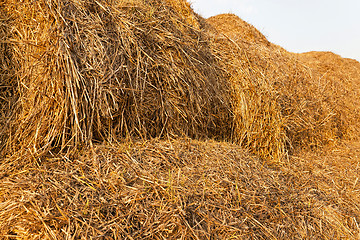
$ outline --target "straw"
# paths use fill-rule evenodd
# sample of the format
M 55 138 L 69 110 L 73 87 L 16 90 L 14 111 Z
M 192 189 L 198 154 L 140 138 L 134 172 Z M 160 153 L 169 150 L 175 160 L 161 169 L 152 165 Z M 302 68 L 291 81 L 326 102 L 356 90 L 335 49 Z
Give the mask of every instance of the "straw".
M 207 43 L 206 37 L 194 22 L 197 16 L 183 8 L 187 3 L 183 6 L 171 1 L 59 1 L 19 1 L 7 0 L 4 8 L 14 21 L 11 27 L 13 60 L 17 74 L 18 113 L 10 124 L 16 127 L 8 142 L 12 143 L 10 151 L 25 150 L 37 155 L 50 150 L 58 152 L 83 143 L 109 141 L 132 137 L 145 139 L 160 136 L 223 137 L 231 130 L 231 112 L 226 81 L 222 76 L 222 72 L 213 62 L 215 61 Z
M 330 173 L 333 169 L 330 165 L 324 164 L 311 166 L 309 162 L 294 158 L 289 166 L 277 171 L 263 165 L 259 159 L 248 154 L 239 146 L 222 142 L 208 141 L 197 141 L 189 139 L 178 139 L 169 141 L 155 140 L 131 144 L 109 145 L 97 146 L 91 149 L 84 149 L 84 153 L 71 160 L 64 158 L 54 158 L 44 161 L 40 167 L 33 164 L 22 171 L 10 173 L 0 181 L 0 236 L 24 239 L 89 239 L 93 238 L 108 239 L 355 239 L 359 237 L 360 204 L 357 184 L 350 188 L 355 183 L 339 185 L 342 172 L 332 179 Z M 318 164 L 325 161 L 320 157 L 313 157 Z M 5 173 L 3 164 L 0 173 Z
M 344 74 L 333 77 L 330 81 L 323 76 L 328 73 L 318 74 L 316 69 L 295 54 L 291 53 L 276 45 L 269 43 L 264 36 L 253 27 L 236 16 L 231 14 L 222 14 L 206 20 L 214 27 L 213 33 L 216 37 L 213 44 L 215 51 L 220 57 L 220 63 L 228 74 L 233 90 L 233 99 L 235 119 L 235 127 L 234 131 L 235 141 L 241 145 L 249 147 L 254 153 L 266 159 L 272 158 L 276 161 L 287 152 L 292 151 L 297 148 L 305 148 L 320 146 L 336 142 L 341 139 L 358 138 L 358 124 L 353 120 L 358 119 L 359 105 L 355 103 L 360 93 L 356 86 L 359 81 L 359 63 L 355 61 L 348 65 L 356 72 L 344 80 Z M 349 84 L 341 84 L 345 80 Z M 352 95 L 344 94 L 351 91 Z

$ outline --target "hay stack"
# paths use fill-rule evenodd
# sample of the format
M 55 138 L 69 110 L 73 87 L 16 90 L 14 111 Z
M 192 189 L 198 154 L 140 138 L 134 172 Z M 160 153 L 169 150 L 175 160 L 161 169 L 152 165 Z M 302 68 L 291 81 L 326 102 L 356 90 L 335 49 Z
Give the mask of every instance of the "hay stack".
M 269 46 L 271 44 L 263 34 L 252 25 L 246 22 L 239 17 L 233 14 L 221 14 L 208 18 L 207 22 L 214 26 L 220 32 L 224 34 L 230 38 L 236 41 L 242 40 L 254 44 L 261 44 Z
M 13 20 L 11 33 L 13 58 L 17 75 L 18 113 L 10 124 L 16 127 L 7 141 L 13 143 L 11 151 L 21 148 L 36 154 L 47 149 L 58 150 L 84 142 L 118 139 L 125 137 L 188 136 L 194 137 L 215 136 L 224 136 L 231 131 L 230 105 L 226 96 L 227 85 L 216 66 L 205 36 L 199 29 L 197 18 L 186 1 L 155 0 L 147 1 L 114 1 L 110 0 L 94 1 L 63 0 L 49 1 L 26 1 L 6 0 L 4 9 Z
M 358 239 L 359 235 L 360 206 L 358 189 L 359 183 L 341 181 L 341 172 L 336 178 L 332 178 L 333 166 L 324 164 L 324 159 L 319 159 L 317 164 L 309 165 L 307 161 L 293 160 L 289 169 L 275 170 L 270 169 L 255 157 L 249 156 L 240 146 L 212 141 L 200 142 L 187 139 L 178 139 L 173 141 L 155 141 L 139 142 L 130 146 L 128 144 L 99 146 L 89 149 L 72 161 L 66 158 L 55 158 L 42 162 L 40 166 L 34 163 L 25 168 L 9 174 L 5 165 L 0 167 L 0 219 L 0 235 L 20 239 L 89 239 L 93 238 L 108 239 Z M 350 198 L 357 193 L 357 198 Z
M 12 150 L 25 150 L 39 157 L 35 161 L 28 155 L 20 155 L 19 160 L 0 158 L 0 238 L 11 239 L 213 239 L 355 239 L 360 238 L 359 151 L 338 149 L 328 156 L 300 153 L 273 169 L 238 145 L 216 141 L 199 141 L 186 138 L 169 139 L 175 135 L 198 137 L 230 138 L 264 158 L 278 160 L 291 145 L 321 144 L 340 135 L 350 124 L 334 107 L 333 88 L 327 89 L 327 81 L 320 63 L 308 68 L 298 57 L 270 43 L 251 26 L 231 14 L 207 20 L 216 28 L 211 27 L 193 13 L 187 2 L 167 0 L 22 0 L 4 0 L 0 6 L 1 17 L 0 68 L 1 80 L 0 99 L 1 129 L 7 129 L 0 136 L 7 144 L 5 153 L 12 154 Z M 109 142 L 75 149 L 71 155 L 52 154 L 69 146 L 104 140 Z M 145 137 L 168 136 L 168 141 L 162 140 L 113 142 L 128 137 Z M 228 32 L 222 21 L 233 24 L 234 33 Z M 337 84 L 339 91 L 346 90 L 350 85 Z M 359 149 L 359 144 L 350 148 Z
M 298 147 L 317 146 L 332 142 L 344 136 L 348 122 L 341 121 L 338 112 L 334 111 L 334 102 L 331 97 L 336 88 L 331 91 L 324 91 L 326 84 L 323 80 L 314 75 L 312 69 L 308 67 L 293 54 L 276 45 L 270 43 L 252 26 L 243 21 L 237 16 L 230 14 L 222 14 L 206 20 L 216 29 L 215 34 L 216 36 L 213 47 L 222 60 L 220 63 L 223 67 L 232 83 L 235 120 L 235 140 L 242 145 L 247 146 L 255 153 L 265 158 L 279 159 L 286 149 L 292 149 Z M 347 86 L 340 86 L 341 90 Z
M 33 154 L 47 150 L 60 151 L 67 147 L 94 141 L 110 141 L 133 137 L 143 138 L 163 136 L 187 136 L 197 138 L 206 137 L 231 140 L 249 149 L 263 158 L 280 159 L 287 150 L 299 146 L 316 146 L 335 141 L 356 131 L 357 114 L 348 114 L 348 110 L 356 109 L 356 100 L 338 101 L 351 89 L 350 85 L 337 85 L 327 89 L 328 80 L 297 56 L 271 43 L 255 28 L 234 15 L 224 14 L 208 19 L 207 23 L 194 13 L 187 1 L 156 0 L 98 1 L 25 1 L 5 0 L 1 8 L 6 20 L 2 25 L 3 42 L 1 46 L 4 52 L 2 72 L 7 72 L 2 79 L 2 86 L 11 86 L 11 91 L 4 88 L 1 107 L 2 145 L 6 144 L 6 154 L 20 149 L 29 151 Z M 17 75 L 11 77 L 11 71 Z
M 332 103 L 334 112 L 335 112 L 339 122 L 341 122 L 341 134 L 344 138 L 353 139 L 359 139 L 360 123 L 359 119 L 360 117 L 360 63 L 356 60 L 344 58 L 331 52 L 310 52 L 298 54 L 299 59 L 312 69 L 313 75 L 323 83 L 324 91 L 328 97 L 328 101 Z

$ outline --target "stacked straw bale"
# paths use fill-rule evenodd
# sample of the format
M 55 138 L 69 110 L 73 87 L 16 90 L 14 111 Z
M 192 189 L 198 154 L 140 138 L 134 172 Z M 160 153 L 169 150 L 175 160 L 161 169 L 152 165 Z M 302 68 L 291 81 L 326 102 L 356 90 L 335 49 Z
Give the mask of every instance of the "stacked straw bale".
M 29 1 L 6 0 L 3 9 L 13 20 L 11 30 L 13 61 L 15 65 L 19 99 L 16 116 L 11 124 L 16 127 L 8 141 L 12 143 L 13 151 L 20 148 L 36 153 L 50 148 L 60 150 L 67 146 L 84 142 L 110 140 L 135 136 L 141 138 L 178 135 L 191 137 L 220 136 L 229 135 L 231 126 L 231 111 L 227 91 L 228 86 L 210 51 L 206 37 L 200 29 L 197 18 L 186 1 L 153 0 L 133 1 L 119 1 L 105 0 L 99 1 L 61 0 L 47 1 L 43 0 Z
M 339 134 L 344 138 L 356 140 L 359 139 L 360 125 L 360 103 L 360 63 L 357 61 L 352 59 L 344 58 L 331 52 L 310 52 L 298 54 L 299 59 L 312 69 L 313 74 L 323 84 L 323 90 L 328 97 L 327 101 L 331 102 L 333 109 L 340 124 L 338 125 L 339 129 Z
M 262 44 L 268 46 L 271 44 L 263 34 L 252 25 L 246 22 L 239 17 L 233 14 L 219 14 L 219 15 L 211 17 L 206 21 L 213 26 L 220 32 L 224 34 L 228 37 L 234 40 L 238 40 L 241 39 L 246 42 L 253 44 Z
M 301 151 L 273 168 L 245 150 L 243 145 L 264 159 L 278 160 L 291 148 L 323 144 L 341 138 L 355 138 L 359 115 L 359 63 L 327 53 L 293 54 L 271 43 L 255 28 L 233 15 L 221 15 L 205 20 L 195 14 L 186 0 L 1 0 L 0 5 L 0 127 L 0 144 L 4 154 L 16 157 L 0 158 L 0 238 L 11 239 L 254 239 L 360 239 L 359 144 L 340 146 L 329 154 Z M 236 144 L 210 140 L 199 141 L 187 137 L 233 140 Z M 133 141 L 127 138 L 163 137 L 168 138 Z M 92 142 L 98 142 L 80 149 L 73 146 Z M 62 149 L 73 149 L 72 154 L 63 154 Z
M 19 149 L 37 153 L 47 150 L 60 151 L 70 146 L 97 141 L 110 141 L 133 137 L 143 138 L 170 136 L 187 136 L 195 138 L 211 138 L 231 140 L 251 150 L 262 158 L 279 160 L 290 148 L 322 145 L 343 138 L 357 136 L 359 111 L 357 105 L 358 91 L 353 88 L 359 69 L 349 62 L 345 71 L 333 71 L 312 61 L 315 57 L 293 54 L 271 43 L 254 27 L 232 14 L 225 14 L 213 17 L 205 21 L 193 12 L 188 2 L 167 0 L 87 1 L 20 1 L 6 0 L 2 2 L 1 49 L 3 53 L 1 60 L 1 118 L 0 147 L 10 154 Z
M 334 109 L 337 102 L 332 97 L 336 91 L 346 90 L 347 86 L 340 85 L 337 89 L 327 89 L 327 83 L 294 54 L 290 53 L 278 46 L 268 42 L 265 37 L 253 27 L 236 16 L 231 14 L 222 14 L 208 19 L 207 22 L 217 30 L 213 32 L 216 36 L 213 47 L 221 59 L 220 63 L 224 68 L 233 87 L 234 121 L 234 135 L 235 141 L 242 145 L 247 146 L 255 153 L 265 158 L 279 159 L 287 149 L 293 149 L 297 147 L 317 146 L 332 142 L 344 136 L 350 123 L 348 119 L 342 119 L 342 114 Z

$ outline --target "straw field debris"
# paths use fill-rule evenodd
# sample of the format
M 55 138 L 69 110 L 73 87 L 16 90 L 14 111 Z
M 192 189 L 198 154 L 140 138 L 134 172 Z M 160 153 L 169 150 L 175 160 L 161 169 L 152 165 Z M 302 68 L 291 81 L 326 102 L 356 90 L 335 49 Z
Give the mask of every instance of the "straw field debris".
M 23 149 L 35 155 L 50 149 L 57 152 L 82 143 L 109 141 L 131 137 L 144 138 L 162 136 L 187 136 L 199 138 L 207 136 L 226 136 L 230 134 L 231 110 L 227 92 L 227 84 L 216 65 L 206 40 L 206 36 L 199 28 L 197 17 L 192 11 L 188 3 L 184 1 L 156 0 L 145 1 L 112 1 L 108 0 L 96 1 L 63 0 L 51 1 L 27 1 L 5 0 L 4 10 L 13 21 L 11 28 L 11 48 L 16 72 L 18 101 L 16 117 L 9 123 L 16 127 L 8 141 L 12 143 L 8 153 Z
M 53 158 L 46 161 L 39 167 L 35 164 L 3 178 L 0 184 L 1 195 L 0 216 L 0 235 L 23 239 L 88 239 L 92 238 L 111 239 L 354 239 L 359 236 L 359 198 L 353 199 L 350 203 L 337 195 L 341 191 L 334 188 L 327 190 L 321 188 L 329 168 L 315 172 L 306 171 L 305 167 L 298 166 L 299 172 L 293 169 L 273 170 L 263 165 L 256 157 L 252 157 L 237 145 L 212 141 L 198 141 L 187 139 L 168 141 L 154 140 L 132 144 L 108 145 L 99 145 L 82 153 L 73 161 L 63 158 Z M 347 193 L 351 189 L 341 189 Z

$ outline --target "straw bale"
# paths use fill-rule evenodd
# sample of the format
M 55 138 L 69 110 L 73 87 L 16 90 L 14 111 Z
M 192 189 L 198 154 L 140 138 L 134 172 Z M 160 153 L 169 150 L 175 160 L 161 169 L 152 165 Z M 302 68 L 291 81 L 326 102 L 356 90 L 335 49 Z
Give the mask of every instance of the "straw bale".
M 186 1 L 154 0 L 131 1 L 109 0 L 93 1 L 64 0 L 48 1 L 43 0 L 31 1 L 5 0 L 5 9 L 14 21 L 12 25 L 12 49 L 16 72 L 19 98 L 17 116 L 11 123 L 16 128 L 8 142 L 14 143 L 11 152 L 19 148 L 27 150 L 34 154 L 46 149 L 61 150 L 68 146 L 97 141 L 120 139 L 126 137 L 137 137 L 144 138 L 160 136 L 223 137 L 229 135 L 231 124 L 231 109 L 227 94 L 227 84 L 217 66 L 207 43 L 206 36 L 199 28 L 197 18 Z
M 360 117 L 360 63 L 353 59 L 343 58 L 340 56 L 331 52 L 310 52 L 298 54 L 299 59 L 312 69 L 314 75 L 324 83 L 324 90 L 328 96 L 332 104 L 338 118 L 338 121 L 341 122 L 341 134 L 348 139 L 359 139 L 360 123 L 359 119 Z
M 192 27 L 198 30 L 200 30 L 199 16 L 195 13 L 191 7 L 191 5 L 188 1 L 180 0 L 167 0 L 165 1 L 171 5 L 175 10 L 175 11 L 179 13 L 179 16 L 185 20 L 187 24 L 188 24 Z
M 11 55 L 9 40 L 10 42 L 10 35 L 9 37 L 11 21 L 9 17 L 3 9 L 4 4 L 1 0 L 0 5 L 0 127 L 1 125 L 0 134 L 0 153 L 6 142 L 6 140 L 9 133 L 9 129 L 4 128 L 11 115 L 12 109 L 16 100 L 16 96 L 15 92 L 16 82 L 13 77 L 14 75 L 14 70 L 12 64 L 12 53 Z
M 110 239 L 356 239 L 359 235 L 360 205 L 359 198 L 350 199 L 346 197 L 348 193 L 356 192 L 351 183 L 343 184 L 341 188 L 337 188 L 338 179 L 331 183 L 331 165 L 311 166 L 305 161 L 293 160 L 296 164 L 291 164 L 286 168 L 275 170 L 269 168 L 256 158 L 249 155 L 240 146 L 212 141 L 200 142 L 188 139 L 180 139 L 169 141 L 161 141 L 155 140 L 130 144 L 105 145 L 97 146 L 93 149 L 86 149 L 73 159 L 63 158 L 52 158 L 10 173 L 4 163 L 0 167 L 0 192 L 0 236 L 5 236 L 22 239 L 89 239 L 93 238 Z
M 259 44 L 270 45 L 270 43 L 264 35 L 257 29 L 252 25 L 246 22 L 239 17 L 233 14 L 221 14 L 214 16 L 207 19 L 208 23 L 216 27 L 216 29 L 231 38 L 237 41 L 239 38 L 251 43 L 255 43 Z
M 295 55 L 274 44 L 269 43 L 256 29 L 233 14 L 222 14 L 208 19 L 207 22 L 215 28 L 214 32 L 215 38 L 213 47 L 221 60 L 220 63 L 227 73 L 233 88 L 233 98 L 235 121 L 234 139 L 240 144 L 248 147 L 255 153 L 264 158 L 280 159 L 283 154 L 292 149 L 299 147 L 319 146 L 336 141 L 345 136 L 347 126 L 352 125 L 347 122 L 342 121 L 339 112 L 334 110 L 334 103 L 332 96 L 337 89 L 327 89 L 327 83 L 313 72 L 312 68 L 308 66 Z M 345 92 L 346 86 L 337 86 Z
M 0 75 L 0 141 L 6 144 L 5 153 L 12 156 L 8 158 L 0 157 L 0 238 L 9 239 L 285 239 L 360 239 L 359 143 L 344 143 L 336 148 L 325 147 L 322 151 L 311 152 L 298 149 L 310 145 L 319 145 L 348 136 L 354 137 L 356 130 L 359 69 L 357 62 L 326 53 L 293 54 L 271 43 L 252 26 L 233 15 L 220 15 L 206 21 L 193 12 L 188 2 L 171 0 L 21 0 L 2 0 L 0 4 Z M 294 153 L 278 165 L 268 164 L 261 159 L 279 160 L 291 148 Z M 219 141 L 190 139 L 210 138 L 232 140 L 235 144 Z M 72 154 L 60 151 L 71 145 Z M 250 155 L 245 147 L 258 156 Z

